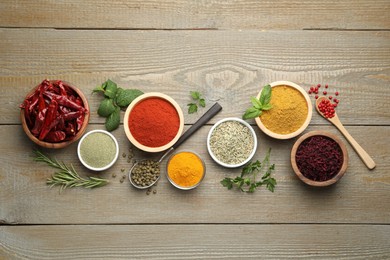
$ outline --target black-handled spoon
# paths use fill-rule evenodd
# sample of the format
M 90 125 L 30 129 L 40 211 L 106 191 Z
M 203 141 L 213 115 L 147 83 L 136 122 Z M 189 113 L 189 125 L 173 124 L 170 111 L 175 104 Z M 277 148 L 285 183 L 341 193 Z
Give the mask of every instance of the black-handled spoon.
M 206 123 L 220 111 L 222 110 L 222 106 L 217 103 L 215 103 L 212 107 L 193 124 L 178 140 L 174 145 L 163 154 L 157 163 L 160 164 L 163 160 L 166 157 L 175 149 L 178 147 L 185 141 L 193 134 L 202 126 Z M 129 172 L 129 180 L 132 185 L 137 188 L 141 189 L 145 189 L 150 187 L 154 185 L 159 179 L 161 175 L 152 183 L 150 185 L 144 186 L 139 186 L 132 181 L 132 173 L 133 169 L 141 162 L 136 162 L 132 167 Z

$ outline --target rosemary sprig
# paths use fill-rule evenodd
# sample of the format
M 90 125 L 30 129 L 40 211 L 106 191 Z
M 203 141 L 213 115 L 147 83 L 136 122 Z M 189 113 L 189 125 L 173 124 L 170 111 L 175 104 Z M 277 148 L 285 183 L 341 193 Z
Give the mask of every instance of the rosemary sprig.
M 88 179 L 85 179 L 79 176 L 71 163 L 70 167 L 69 167 L 63 163 L 51 158 L 36 149 L 34 152 L 36 156 L 33 161 L 43 162 L 50 166 L 59 170 L 59 171 L 55 172 L 51 177 L 47 179 L 46 183 L 52 187 L 60 184 L 62 190 L 67 188 L 78 187 L 92 188 L 99 187 L 106 185 L 109 181 L 108 180 L 94 177 L 88 177 Z

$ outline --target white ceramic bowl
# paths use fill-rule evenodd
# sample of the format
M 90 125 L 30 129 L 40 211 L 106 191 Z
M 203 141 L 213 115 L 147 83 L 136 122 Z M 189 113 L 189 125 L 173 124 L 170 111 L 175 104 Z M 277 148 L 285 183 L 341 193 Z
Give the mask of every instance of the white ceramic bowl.
M 184 118 L 183 113 L 180 107 L 174 99 L 162 93 L 156 92 L 149 92 L 151 93 L 146 93 L 138 97 L 130 104 L 126 110 L 123 123 L 125 132 L 127 137 L 131 143 L 139 149 L 148 152 L 160 152 L 166 150 L 173 146 L 180 137 L 183 131 L 184 127 Z M 139 103 L 150 98 L 159 98 L 164 100 L 170 103 L 174 107 L 177 112 L 179 119 L 179 128 L 177 132 L 175 137 L 168 143 L 162 146 L 156 147 L 151 147 L 144 145 L 137 141 L 130 131 L 129 124 L 128 120 L 131 112 L 134 107 Z
M 84 135 L 79 141 L 77 151 L 78 157 L 82 164 L 87 168 L 94 171 L 101 171 L 105 170 L 109 168 L 115 163 L 118 158 L 119 154 L 119 147 L 118 143 L 116 139 L 112 134 L 107 131 L 103 130 L 92 130 Z M 87 163 L 85 161 L 82 157 L 80 152 L 80 148 L 82 144 L 86 137 L 90 135 L 96 133 L 102 133 L 108 135 L 113 141 L 115 145 L 116 150 L 115 155 L 112 161 L 106 165 L 102 167 L 98 168 L 91 166 Z M 96 147 L 96 153 L 99 153 L 99 147 Z
M 207 139 L 207 148 L 210 155 L 215 162 L 222 166 L 229 168 L 235 168 L 240 167 L 244 165 L 250 161 L 254 155 L 257 149 L 257 139 L 256 134 L 252 127 L 246 122 L 240 118 L 230 117 L 231 118 L 226 118 L 219 121 L 210 129 Z M 228 121 L 235 121 L 240 123 L 249 129 L 251 134 L 252 134 L 254 145 L 253 144 L 253 149 L 248 157 L 243 161 L 237 164 L 228 164 L 219 160 L 214 154 L 211 149 L 210 144 L 210 142 L 211 136 L 215 128 L 219 126 L 221 124 Z
M 275 133 L 266 128 L 259 117 L 255 118 L 255 120 L 259 128 L 266 134 L 271 137 L 278 139 L 290 139 L 297 136 L 303 132 L 306 129 L 310 122 L 312 117 L 312 110 L 313 110 L 311 101 L 309 96 L 303 88 L 296 84 L 292 82 L 286 81 L 275 81 L 277 82 L 270 83 L 271 87 L 281 86 L 283 85 L 291 87 L 299 91 L 303 96 L 306 102 L 308 110 L 308 114 L 304 122 L 301 126 L 300 128 L 293 132 L 288 134 L 281 134 Z M 262 90 L 258 93 L 257 98 L 260 98 L 261 92 Z

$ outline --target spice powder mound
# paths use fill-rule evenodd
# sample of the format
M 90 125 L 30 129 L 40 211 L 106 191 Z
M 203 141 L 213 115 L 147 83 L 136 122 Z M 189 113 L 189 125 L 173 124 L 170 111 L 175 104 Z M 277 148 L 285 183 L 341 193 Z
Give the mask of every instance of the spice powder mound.
M 115 158 L 116 152 L 116 147 L 115 143 L 111 137 L 106 134 L 97 132 L 98 133 L 93 133 L 85 137 L 83 141 L 80 146 L 80 155 L 84 162 L 90 166 L 96 168 L 101 168 L 106 166 L 112 162 Z
M 272 94 L 270 103 L 273 107 L 269 110 L 263 112 L 260 118 L 265 127 L 271 131 L 278 134 L 289 134 L 294 132 L 298 130 L 304 123 L 307 117 L 308 113 L 308 108 L 306 100 L 302 94 L 297 90 L 289 86 L 282 85 L 280 86 L 276 86 L 272 88 Z
M 236 121 L 226 121 L 217 126 L 213 131 L 210 138 L 210 149 L 217 159 L 224 163 L 231 165 L 235 165 L 241 163 L 247 159 L 250 155 L 253 150 L 254 146 L 254 138 L 248 127 Z
M 159 147 L 165 145 L 174 139 L 180 127 L 180 121 L 179 116 L 174 106 L 166 100 L 159 98 L 148 98 L 136 105 L 131 112 L 128 120 L 130 132 L 137 141 L 143 145 L 150 147 Z

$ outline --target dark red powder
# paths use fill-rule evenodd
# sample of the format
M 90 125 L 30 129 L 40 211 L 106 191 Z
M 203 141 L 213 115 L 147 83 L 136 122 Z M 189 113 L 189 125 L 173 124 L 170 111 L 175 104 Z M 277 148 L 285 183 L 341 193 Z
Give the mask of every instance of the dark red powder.
M 172 104 L 165 100 L 160 98 L 148 98 L 137 104 L 132 110 L 129 116 L 128 123 L 130 131 L 134 138 L 143 145 L 150 147 L 159 147 L 167 144 L 175 137 L 179 129 L 180 124 L 179 116 L 176 110 Z
M 296 154 L 296 162 L 298 167 L 300 171 L 305 177 L 315 181 L 325 181 L 330 179 L 336 175 L 341 168 L 343 161 L 343 155 L 340 147 L 337 142 L 327 137 L 323 136 L 312 136 L 301 143 L 298 148 Z

